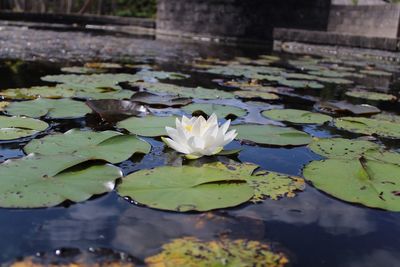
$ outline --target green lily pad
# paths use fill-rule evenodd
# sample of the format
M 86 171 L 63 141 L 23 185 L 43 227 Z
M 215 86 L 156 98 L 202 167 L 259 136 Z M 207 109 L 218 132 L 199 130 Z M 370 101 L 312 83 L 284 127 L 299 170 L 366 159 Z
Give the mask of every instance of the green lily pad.
M 398 98 L 396 96 L 389 94 L 374 92 L 363 90 L 352 90 L 345 93 L 347 96 L 355 98 L 359 98 L 364 99 L 376 101 L 394 101 Z
M 119 100 L 126 99 L 130 99 L 134 92 L 129 90 L 125 90 L 111 91 L 109 92 L 99 88 L 97 88 L 89 91 L 81 90 L 77 90 L 74 97 L 78 98 L 92 100 L 96 100 L 115 99 Z
M 307 134 L 289 127 L 282 127 L 271 125 L 242 124 L 240 125 L 233 125 L 231 129 L 236 129 L 238 133 L 237 139 L 246 140 L 260 144 L 268 145 L 283 146 L 298 146 L 305 145 L 311 142 L 312 138 Z
M 163 252 L 145 259 L 146 264 L 150 267 L 162 267 L 166 266 L 181 267 L 206 267 L 211 266 L 215 267 L 224 266 L 252 266 L 285 267 L 289 261 L 283 253 L 275 252 L 266 244 L 261 243 L 257 241 L 221 239 L 205 242 L 193 237 L 185 237 L 180 239 L 176 239 L 167 244 L 163 245 Z
M 234 162 L 224 163 L 217 162 L 217 163 L 206 164 L 202 166 L 217 168 L 221 170 L 230 172 L 232 176 L 234 175 L 241 179 L 245 179 L 250 186 L 254 189 L 254 195 L 250 201 L 256 203 L 260 202 L 268 198 L 268 199 L 277 200 L 283 197 L 294 197 L 298 191 L 303 191 L 305 187 L 304 179 L 274 172 L 267 171 L 255 172 L 258 166 L 250 163 L 238 163 Z
M 400 166 L 393 164 L 381 162 L 360 157 L 360 158 L 351 160 L 341 159 L 330 159 L 322 161 L 314 161 L 307 165 L 303 172 L 305 178 L 313 183 L 315 187 L 333 196 L 348 202 L 357 203 L 370 207 L 383 209 L 393 211 L 400 211 L 399 185 L 399 181 Z
M 166 126 L 173 127 L 175 126 L 176 117 L 174 116 L 163 117 L 151 116 L 147 116 L 145 117 L 132 117 L 125 120 L 121 121 L 117 124 L 117 127 L 125 129 L 132 133 L 142 136 L 154 137 L 158 136 L 162 136 L 167 134 L 165 128 Z
M 140 203 L 148 206 L 152 208 L 182 212 L 193 211 L 205 211 L 236 206 L 249 200 L 253 195 L 254 191 L 244 180 L 231 175 L 226 171 L 222 171 L 215 168 L 182 166 L 178 167 L 164 166 L 149 170 L 142 170 L 131 174 L 124 178 L 122 183 L 117 188 L 118 193 L 122 196 L 127 196 Z
M 392 73 L 384 71 L 376 70 L 361 70 L 360 73 L 374 76 L 392 76 Z
M 220 118 L 224 118 L 230 115 L 233 115 L 237 117 L 241 117 L 245 115 L 246 115 L 246 111 L 240 108 L 232 106 L 221 105 L 217 104 L 199 104 L 195 103 L 182 108 L 182 110 L 186 112 L 187 113 L 192 114 L 196 112 L 197 111 L 202 111 L 209 116 L 214 113 Z
M 342 129 L 352 132 L 363 134 L 372 135 L 376 135 L 384 137 L 393 138 L 400 138 L 400 124 L 388 121 L 379 120 L 360 117 L 343 117 L 341 118 L 335 119 L 335 126 Z
M 175 97 L 176 96 L 162 95 L 162 96 L 154 94 L 147 92 L 138 92 L 133 95 L 132 96 L 130 100 L 133 101 L 149 105 L 165 106 L 169 107 L 180 106 L 184 106 L 189 104 L 192 102 L 191 98 Z
M 146 142 L 137 138 L 136 136 L 126 135 L 113 131 L 96 132 L 90 131 L 83 131 L 75 129 L 72 129 L 63 134 L 59 133 L 46 136 L 40 139 L 35 139 L 28 143 L 24 148 L 24 150 L 27 154 L 32 153 L 38 153 L 42 155 L 72 154 L 92 159 L 99 159 L 107 161 L 114 164 L 127 160 L 135 153 L 142 153 L 146 154 L 150 152 L 151 146 Z
M 274 100 L 279 99 L 279 96 L 273 93 L 256 91 L 235 91 L 234 94 L 239 97 L 242 98 L 248 99 L 259 98 L 266 100 Z
M 109 165 L 98 165 L 85 168 L 75 169 L 68 169 L 74 166 L 87 160 L 88 159 L 70 155 L 55 155 L 47 156 L 30 154 L 29 156 L 19 159 L 6 161 L 0 165 L 0 203 L 0 207 L 7 208 L 30 208 L 49 207 L 57 205 L 67 200 L 78 202 L 89 199 L 93 195 L 100 194 L 111 191 L 114 186 L 114 181 L 122 176 L 119 168 Z
M 332 120 L 332 117 L 322 114 L 307 111 L 303 110 L 291 109 L 271 109 L 273 110 L 262 111 L 262 115 L 273 120 L 282 121 L 286 121 L 294 123 L 307 124 L 324 124 L 324 123 Z
M 367 115 L 376 114 L 381 112 L 380 109 L 374 106 L 365 104 L 360 105 L 356 105 L 348 103 L 344 101 L 326 101 L 328 102 L 323 102 L 317 103 L 314 107 L 322 112 L 324 112 L 332 114 L 350 113 L 356 115 Z
M 117 63 L 103 62 L 88 62 L 84 64 L 84 67 L 88 68 L 97 69 L 119 69 L 123 67 L 121 65 Z
M 369 141 L 361 140 L 353 140 L 341 138 L 328 138 L 324 139 L 315 139 L 308 147 L 315 153 L 328 158 L 348 159 L 352 159 L 357 158 L 364 154 L 370 150 L 377 150 L 381 147 L 379 145 Z
M 69 99 L 46 99 L 40 98 L 35 100 L 19 102 L 13 102 L 6 108 L 6 112 L 11 115 L 22 116 L 20 115 L 36 118 L 38 118 L 46 115 L 47 117 L 56 119 L 67 118 L 75 118 L 84 117 L 86 114 L 91 112 L 91 110 L 85 103 Z
M 16 88 L 1 90 L 0 95 L 7 99 L 24 100 L 35 99 L 40 97 L 43 98 L 56 98 L 54 99 L 63 98 L 69 98 L 74 96 L 76 92 L 74 89 L 61 85 L 56 86 L 39 86 L 28 88 Z
M 281 85 L 290 87 L 295 88 L 305 88 L 316 89 L 320 89 L 324 88 L 324 85 L 314 81 L 310 81 L 304 80 L 306 81 L 300 80 L 288 80 L 284 78 L 280 77 L 277 80 L 277 82 Z
M 99 73 L 104 72 L 104 70 L 96 68 L 83 67 L 73 66 L 71 67 L 67 67 L 61 68 L 61 71 L 66 73 L 83 74 L 88 74 Z
M 14 117 L 0 116 L 0 140 L 11 140 L 29 136 L 33 135 L 48 128 L 50 126 L 46 122 L 39 120 L 30 118 L 20 117 Z
M 400 115 L 398 115 L 387 113 L 382 113 L 374 116 L 371 118 L 378 120 L 382 120 L 386 121 L 400 124 Z
M 150 92 L 161 93 L 178 96 L 182 97 L 186 97 L 204 99 L 217 99 L 234 98 L 234 95 L 231 93 L 219 90 L 213 89 L 208 89 L 200 87 L 195 88 L 179 86 L 171 84 L 161 83 L 149 83 L 142 82 L 138 83 L 132 83 L 132 86 L 136 86 L 144 88 Z

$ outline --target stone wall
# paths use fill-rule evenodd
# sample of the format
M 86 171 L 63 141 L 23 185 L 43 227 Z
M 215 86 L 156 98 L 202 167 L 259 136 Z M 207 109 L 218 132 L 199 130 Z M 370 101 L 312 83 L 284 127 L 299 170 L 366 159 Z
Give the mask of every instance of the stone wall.
M 328 31 L 332 32 L 336 32 L 362 36 L 380 37 L 395 38 L 400 37 L 399 33 L 400 13 L 400 4 L 385 4 L 387 5 L 356 6 L 334 5 L 331 8 L 329 19 Z
M 216 0 L 158 0 L 157 29 L 157 34 L 175 35 L 204 38 L 208 37 L 241 39 L 242 40 L 258 40 L 267 41 L 272 39 L 273 28 L 278 27 L 319 30 L 326 30 L 328 21 L 330 0 Z

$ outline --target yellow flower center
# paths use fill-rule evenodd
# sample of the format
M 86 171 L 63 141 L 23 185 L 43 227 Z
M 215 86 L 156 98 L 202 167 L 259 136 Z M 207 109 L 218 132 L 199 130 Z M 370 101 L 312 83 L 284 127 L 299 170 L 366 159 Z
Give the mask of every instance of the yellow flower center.
M 185 129 L 189 132 L 191 132 L 193 127 L 192 125 L 188 125 L 184 127 L 186 128 Z

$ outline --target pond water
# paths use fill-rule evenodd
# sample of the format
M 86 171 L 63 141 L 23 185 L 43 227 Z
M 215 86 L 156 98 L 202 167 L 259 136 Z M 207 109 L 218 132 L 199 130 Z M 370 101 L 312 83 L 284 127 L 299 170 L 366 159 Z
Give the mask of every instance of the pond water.
M 195 237 L 205 241 L 221 238 L 256 240 L 270 245 L 273 250 L 284 253 L 289 261 L 288 266 L 308 267 L 315 266 L 347 266 L 351 267 L 382 266 L 400 266 L 400 213 L 347 202 L 315 188 L 311 182 L 307 182 L 303 191 L 296 192 L 295 198 L 283 197 L 278 200 L 268 198 L 257 204 L 245 203 L 236 207 L 200 213 L 196 212 L 182 213 L 152 209 L 119 196 L 116 191 L 98 195 L 79 203 L 68 201 L 54 207 L 29 209 L 7 208 L 0 209 L 0 262 L 5 264 L 27 256 L 49 257 L 53 260 L 69 259 L 80 251 L 94 251 L 101 248 L 100 254 L 118 259 L 128 257 L 138 266 L 145 266 L 145 259 L 160 252 L 162 246 L 174 239 L 185 237 Z M 232 124 L 247 123 L 270 124 L 293 127 L 316 138 L 342 137 L 352 140 L 366 135 L 351 132 L 335 127 L 333 123 L 315 124 L 294 123 L 269 119 L 261 115 L 261 111 L 275 108 L 296 109 L 316 111 L 315 105 L 324 101 L 341 100 L 354 104 L 371 104 L 386 113 L 400 115 L 400 105 L 397 100 L 379 101 L 346 96 L 345 93 L 356 87 L 361 89 L 399 97 L 399 66 L 388 62 L 348 61 L 276 54 L 272 57 L 259 57 L 252 52 L 250 59 L 223 57 L 220 61 L 214 58 L 176 61 L 158 61 L 156 57 L 150 57 L 144 62 L 121 63 L 121 68 L 100 68 L 101 72 L 134 74 L 144 69 L 187 74 L 183 79 L 158 79 L 150 77 L 150 82 L 159 82 L 188 87 L 214 88 L 228 92 L 236 92 L 237 88 L 220 84 L 224 81 L 248 82 L 254 76 L 253 82 L 267 86 L 291 88 L 275 92 L 279 99 L 243 98 L 204 100 L 194 99 L 197 103 L 224 104 L 246 109 L 248 113 L 233 120 Z M 302 177 L 302 170 L 309 162 L 324 159 L 304 145 L 294 146 L 263 145 L 235 140 L 226 149 L 241 149 L 238 155 L 214 157 L 197 161 L 232 160 L 256 164 L 262 169 Z M 56 84 L 40 80 L 47 75 L 70 74 L 62 71 L 63 67 L 82 66 L 82 63 L 60 63 L 4 61 L 0 63 L 0 87 L 3 93 L 8 88 L 26 88 L 34 86 L 52 86 Z M 94 112 L 81 118 L 71 119 L 40 118 L 51 125 L 46 131 L 31 137 L 0 142 L 0 161 L 24 157 L 23 147 L 30 141 L 57 132 L 65 132 L 74 128 L 99 131 L 109 130 L 126 131 L 117 127 L 115 122 L 105 122 Z M 144 169 L 167 165 L 193 164 L 164 146 L 159 138 L 142 137 L 153 146 L 147 155 L 136 154 L 126 161 L 116 164 L 125 175 Z M 288 73 L 302 73 L 327 78 L 341 78 L 347 81 L 326 82 L 307 77 L 302 79 L 286 78 L 290 81 L 310 79 L 301 85 L 264 79 L 256 74 L 282 77 Z M 372 141 L 394 151 L 400 151 L 399 139 L 375 136 Z M 157 115 L 186 114 L 179 108 L 153 108 L 151 112 Z M 124 81 L 119 85 L 126 90 L 138 90 L 135 86 Z M 237 73 L 221 74 L 221 67 L 233 70 Z M 249 70 L 240 72 L 238 65 L 254 67 Z M 337 117 L 353 114 L 332 112 L 330 116 Z M 325 75 L 320 73 L 327 68 L 333 72 Z M 220 73 L 209 73 L 217 65 Z M 259 69 L 264 66 L 278 69 Z M 311 81 L 319 84 L 308 86 Z

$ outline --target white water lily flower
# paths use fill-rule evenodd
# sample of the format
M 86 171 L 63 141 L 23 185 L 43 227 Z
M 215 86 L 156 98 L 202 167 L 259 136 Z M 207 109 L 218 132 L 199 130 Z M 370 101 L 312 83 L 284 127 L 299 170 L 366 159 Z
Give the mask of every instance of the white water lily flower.
M 177 117 L 176 122 L 176 128 L 166 127 L 167 134 L 171 138 L 161 138 L 168 146 L 181 153 L 186 154 L 186 157 L 190 159 L 195 159 L 207 155 L 207 156 L 216 154 L 222 151 L 224 146 L 231 142 L 237 135 L 236 130 L 232 130 L 227 132 L 230 125 L 230 119 L 221 126 L 219 126 L 216 114 L 212 114 L 207 121 L 202 116 L 189 118 L 183 116 L 181 122 Z

